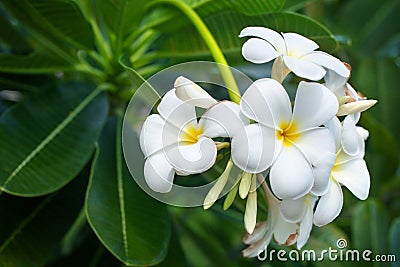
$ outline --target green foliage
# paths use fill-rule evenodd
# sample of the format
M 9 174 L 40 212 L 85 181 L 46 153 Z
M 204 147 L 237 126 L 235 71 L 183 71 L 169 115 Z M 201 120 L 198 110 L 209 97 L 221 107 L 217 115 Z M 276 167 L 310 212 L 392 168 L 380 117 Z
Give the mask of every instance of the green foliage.
M 105 96 L 99 89 L 92 90 L 87 84 L 73 84 L 59 84 L 54 88 L 50 88 L 31 95 L 1 116 L 0 121 L 0 153 L 1 157 L 0 166 L 0 180 L 1 190 L 13 194 L 23 196 L 36 196 L 46 194 L 58 190 L 77 175 L 90 158 L 96 141 L 107 114 L 108 106 Z
M 42 266 L 46 264 L 80 212 L 84 198 L 85 188 L 87 181 L 87 177 L 83 174 L 73 182 L 57 192 L 44 197 L 28 199 L 18 198 L 10 195 L 2 194 L 0 198 L 0 210 L 1 218 L 0 225 L 2 230 L 0 233 L 0 266 L 4 267 L 35 266 Z
M 98 151 L 95 157 L 86 201 L 86 209 L 88 221 L 101 241 L 116 257 L 126 264 L 135 266 L 152 265 L 161 261 L 165 256 L 167 250 L 170 234 L 170 223 L 166 207 L 146 194 L 134 181 L 131 177 L 122 155 L 122 128 L 122 118 L 109 118 L 109 120 L 102 133 L 99 142 Z
M 121 153 L 121 117 L 130 98 L 146 78 L 175 63 L 190 60 L 211 59 L 209 48 L 189 20 L 173 6 L 162 1 L 126 0 L 1 0 L 0 5 L 0 89 L 13 97 L 9 99 L 0 94 L 0 266 L 119 266 L 124 265 L 147 266 L 294 266 L 322 266 L 325 262 L 292 263 L 275 261 L 261 264 L 256 259 L 242 259 L 243 215 L 244 203 L 233 191 L 208 211 L 198 208 L 183 209 L 166 206 L 145 194 L 131 177 Z M 368 97 L 378 99 L 378 104 L 361 117 L 361 124 L 370 130 L 370 137 L 367 142 L 366 160 L 371 174 L 371 198 L 354 206 L 355 200 L 346 190 L 342 215 L 332 224 L 313 231 L 307 248 L 320 251 L 336 245 L 337 238 L 345 238 L 353 248 L 370 249 L 375 253 L 394 253 L 399 258 L 400 181 L 399 177 L 400 125 L 396 117 L 400 98 L 399 83 L 400 38 L 398 18 L 400 3 L 396 0 L 375 1 L 371 0 L 296 1 L 292 0 L 177 0 L 185 3 L 202 18 L 232 66 L 247 68 L 240 51 L 244 41 L 237 36 L 246 26 L 264 26 L 283 32 L 297 32 L 317 42 L 322 50 L 335 53 L 354 67 L 350 83 Z M 218 177 L 227 161 L 225 156 L 221 162 L 204 174 L 177 181 L 194 185 Z M 261 204 L 259 217 L 265 218 L 267 206 Z M 265 73 L 261 66 L 256 72 Z M 282 249 L 273 243 L 271 248 Z

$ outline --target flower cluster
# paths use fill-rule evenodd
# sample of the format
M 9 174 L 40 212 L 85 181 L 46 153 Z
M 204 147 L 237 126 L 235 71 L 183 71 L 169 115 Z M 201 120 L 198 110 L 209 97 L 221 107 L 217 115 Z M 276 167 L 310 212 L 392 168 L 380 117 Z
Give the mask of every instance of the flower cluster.
M 268 245 L 273 237 L 276 243 L 283 245 L 296 245 L 299 250 L 306 244 L 313 226 L 323 226 L 334 220 L 339 214 L 343 205 L 342 185 L 346 187 L 357 197 L 362 200 L 367 198 L 370 185 L 369 171 L 363 158 L 368 131 L 357 125 L 361 112 L 374 105 L 377 100 L 368 100 L 355 91 L 348 82 L 350 75 L 349 66 L 325 52 L 317 51 L 318 46 L 315 42 L 295 33 L 279 33 L 263 27 L 247 27 L 241 32 L 240 37 L 251 37 L 243 44 L 242 53 L 246 60 L 258 64 L 274 60 L 270 78 L 255 80 L 242 96 L 239 105 L 227 100 L 217 101 L 195 83 L 183 77 L 177 78 L 173 89 L 165 94 L 158 106 L 158 114 L 150 115 L 143 125 L 140 138 L 141 147 L 145 157 L 144 176 L 149 187 L 156 192 L 166 193 L 171 190 L 175 174 L 188 175 L 204 172 L 214 165 L 220 148 L 230 148 L 230 157 L 225 170 L 215 183 L 204 200 L 204 209 L 210 208 L 218 198 L 231 176 L 233 165 L 241 170 L 235 189 L 229 192 L 234 197 L 238 191 L 241 198 L 247 198 L 244 222 L 247 233 L 243 241 L 249 246 L 242 251 L 245 257 L 254 257 Z M 266 196 L 269 208 L 267 221 L 257 223 L 257 188 L 259 184 Z M 290 72 L 306 81 L 299 82 L 293 105 L 287 92 L 281 83 Z M 206 109 L 198 121 L 196 117 L 196 106 Z M 220 136 L 230 142 L 218 142 Z

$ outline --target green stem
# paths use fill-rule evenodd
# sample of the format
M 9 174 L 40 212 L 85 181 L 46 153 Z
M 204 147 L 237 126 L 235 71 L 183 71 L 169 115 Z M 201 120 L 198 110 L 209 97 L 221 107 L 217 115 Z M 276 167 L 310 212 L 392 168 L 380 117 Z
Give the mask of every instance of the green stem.
M 211 33 L 206 25 L 202 20 L 198 14 L 189 6 L 185 2 L 176 0 L 156 0 L 149 5 L 151 6 L 158 4 L 168 4 L 174 6 L 180 10 L 192 23 L 196 28 L 202 37 L 209 49 L 214 59 L 218 63 L 220 63 L 219 68 L 223 79 L 228 89 L 228 93 L 232 101 L 239 103 L 240 101 L 240 93 L 237 85 L 233 75 L 225 58 L 221 50 L 214 37 Z

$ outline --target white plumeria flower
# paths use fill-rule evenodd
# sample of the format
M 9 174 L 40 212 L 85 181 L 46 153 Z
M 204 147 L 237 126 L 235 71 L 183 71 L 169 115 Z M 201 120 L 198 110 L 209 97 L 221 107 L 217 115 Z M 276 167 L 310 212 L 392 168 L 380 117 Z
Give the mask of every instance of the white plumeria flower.
M 208 169 L 215 163 L 217 152 L 217 148 L 215 143 L 211 138 L 218 137 L 229 137 L 239 130 L 246 124 L 246 119 L 239 115 L 240 110 L 238 105 L 230 101 L 216 103 L 206 111 L 198 122 L 196 116 L 195 107 L 179 99 L 176 95 L 176 89 L 172 89 L 165 94 L 160 103 L 157 109 L 159 114 L 150 115 L 146 120 L 143 125 L 140 136 L 140 145 L 146 159 L 144 169 L 145 180 L 151 189 L 157 192 L 166 193 L 171 190 L 174 177 L 176 173 L 180 175 L 187 175 L 204 172 Z M 187 88 L 184 90 L 190 93 L 191 89 L 186 79 L 182 79 L 178 78 L 175 85 L 178 89 L 182 84 Z M 203 92 L 197 100 L 204 103 L 204 99 L 207 93 Z M 198 90 L 202 90 L 200 87 L 192 89 L 197 91 L 191 95 L 199 94 Z
M 231 147 L 233 161 L 237 166 L 245 171 L 253 173 L 261 173 L 270 167 L 270 181 L 272 190 L 279 199 L 293 199 L 302 197 L 311 191 L 319 196 L 327 190 L 330 172 L 335 158 L 335 145 L 333 137 L 328 129 L 320 126 L 324 124 L 336 114 L 338 107 L 337 98 L 323 85 L 316 83 L 300 82 L 297 92 L 293 112 L 289 97 L 283 86 L 273 79 L 261 79 L 254 82 L 243 95 L 240 105 L 241 112 L 256 123 L 245 126 L 244 130 L 233 137 Z
M 358 199 L 365 200 L 368 196 L 370 185 L 370 175 L 365 161 L 363 160 L 365 148 L 364 140 L 368 137 L 368 131 L 360 127 L 356 128 L 358 139 L 359 137 L 358 144 L 361 144 L 357 154 L 353 155 L 347 154 L 343 148 L 343 131 L 341 131 L 345 126 L 345 124 L 341 125 L 338 119 L 334 118 L 335 122 L 331 122 L 329 126 L 335 136 L 337 147 L 337 156 L 330 177 L 330 182 L 329 191 L 320 198 L 315 213 L 314 224 L 318 226 L 322 226 L 327 224 L 334 220 L 339 214 L 343 205 L 343 195 L 341 185 L 347 187 Z
M 309 238 L 312 229 L 313 223 L 314 214 L 313 210 L 316 202 L 319 198 L 311 194 L 307 195 L 295 200 L 283 200 L 280 204 L 280 213 L 284 220 L 289 223 L 298 223 L 300 224 L 298 236 L 297 241 L 297 249 L 301 249 L 307 242 Z
M 277 244 L 282 245 L 289 246 L 295 243 L 297 239 L 299 226 L 297 223 L 291 223 L 284 220 L 279 211 L 279 205 L 281 201 L 274 196 L 266 183 L 263 183 L 263 188 L 267 197 L 269 210 L 268 211 L 268 220 L 257 224 L 252 234 L 246 233 L 243 242 L 249 246 L 242 251 L 244 257 L 255 257 L 265 250 L 273 238 Z
M 307 79 L 316 81 L 322 79 L 326 73 L 326 69 L 331 70 L 343 77 L 348 77 L 351 73 L 342 62 L 336 58 L 322 51 L 314 51 L 320 47 L 313 41 L 301 35 L 294 33 L 284 33 L 280 34 L 270 29 L 262 27 L 247 27 L 242 30 L 239 37 L 254 37 L 245 42 L 242 48 L 242 53 L 245 59 L 251 62 L 259 64 L 268 62 L 281 56 L 284 63 L 288 69 L 298 76 Z

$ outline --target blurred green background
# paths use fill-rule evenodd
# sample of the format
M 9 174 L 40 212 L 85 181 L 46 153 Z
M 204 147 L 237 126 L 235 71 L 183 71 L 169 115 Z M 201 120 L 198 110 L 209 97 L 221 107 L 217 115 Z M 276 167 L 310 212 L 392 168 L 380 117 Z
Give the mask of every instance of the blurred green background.
M 366 159 L 371 176 L 371 187 L 369 199 L 362 201 L 357 199 L 344 188 L 344 207 L 339 217 L 332 223 L 322 228 L 314 227 L 306 249 L 320 250 L 337 247 L 335 242 L 340 238 L 345 238 L 350 249 L 370 249 L 375 254 L 396 254 L 396 262 L 281 262 L 261 262 L 256 259 L 246 259 L 241 256 L 243 232 L 243 212 L 245 203 L 237 198 L 235 205 L 225 212 L 222 207 L 223 201 L 218 201 L 211 209 L 166 207 L 165 217 L 171 222 L 171 238 L 168 243 L 168 234 L 161 246 L 168 251 L 164 260 L 149 261 L 149 265 L 155 264 L 168 267 L 191 266 L 321 266 L 400 266 L 400 171 L 399 167 L 400 141 L 400 0 L 318 0 L 302 1 L 289 0 L 285 1 L 270 1 L 272 6 L 276 3 L 285 3 L 276 9 L 305 15 L 324 25 L 333 35 L 339 46 L 328 35 L 309 35 L 325 49 L 352 66 L 352 75 L 349 82 L 367 97 L 378 100 L 378 104 L 363 114 L 360 124 L 369 130 L 370 134 L 366 144 Z M 0 113 L 21 102 L 21 97 L 71 80 L 88 83 L 109 83 L 117 85 L 119 91 L 106 94 L 110 103 L 106 109 L 110 115 L 118 115 L 124 106 L 119 103 L 131 96 L 132 87 L 141 76 L 146 77 L 171 64 L 192 60 L 212 60 L 209 52 L 196 31 L 185 19 L 177 20 L 176 10 L 161 9 L 149 14 L 148 23 L 156 25 L 156 34 L 152 32 L 127 47 L 127 54 L 120 53 L 110 60 L 110 69 L 92 79 L 85 79 L 86 72 L 78 69 L 70 70 L 66 64 L 58 61 L 35 42 L 35 38 L 29 38 L 29 42 L 34 44 L 29 50 L 25 37 L 31 28 L 23 26 L 31 18 L 23 12 L 24 2 L 30 2 L 39 7 L 47 1 L 20 1 L 13 9 L 10 1 L 0 0 L 0 32 L 1 36 L 0 77 Z M 107 238 L 99 242 L 97 228 L 87 223 L 85 212 L 82 208 L 88 176 L 93 169 L 91 162 L 95 160 L 90 149 L 76 179 L 58 193 L 43 197 L 23 198 L 3 193 L 0 198 L 0 266 L 124 266 L 109 252 L 119 249 L 102 246 L 107 242 Z M 294 20 L 291 13 L 266 15 L 246 8 L 246 4 L 237 7 L 236 11 L 225 11 L 217 6 L 223 2 L 236 7 L 235 2 L 215 0 L 214 5 L 206 1 L 188 1 L 204 20 L 220 45 L 229 63 L 254 78 L 265 76 L 265 67 L 245 62 L 240 55 L 240 46 L 244 41 L 236 37 L 244 26 L 254 26 L 251 22 L 283 31 L 313 32 L 313 27 L 325 34 L 324 29 L 305 24 L 291 24 Z M 16 56 L 27 54 L 33 51 L 44 51 L 46 65 L 37 64 L 36 57 L 25 59 Z M 86 18 L 91 18 L 87 6 L 94 1 L 74 1 L 82 10 Z M 1 130 L 2 143 L 14 138 L 6 130 Z M 0 145 L 0 161 L 5 161 L 10 153 Z M 258 220 L 266 219 L 265 205 L 261 204 Z M 158 40 L 145 47 L 139 44 L 151 39 Z M 134 14 L 138 14 L 142 6 L 133 4 Z M 99 31 L 108 31 L 106 19 Z M 110 33 L 108 41 L 113 45 L 115 37 Z M 31 125 L 33 132 L 42 125 Z M 114 137 L 102 132 L 101 143 L 104 137 Z M 281 249 L 271 242 L 270 249 Z M 212 170 L 211 176 L 218 176 L 218 171 Z M 100 157 L 101 162 L 107 165 L 108 160 Z M 81 52 L 79 59 L 88 60 Z M 72 176 L 65 180 L 63 185 L 71 180 Z M 149 201 L 146 196 L 141 196 L 142 200 Z M 112 151 L 112 146 L 102 151 Z M 145 209 L 153 207 L 143 204 Z M 41 103 L 44 110 L 47 103 Z M 101 208 L 103 200 L 98 200 Z M 140 246 L 143 239 L 135 245 Z M 138 251 L 144 255 L 147 251 Z M 17 146 L 16 151 L 23 150 Z

